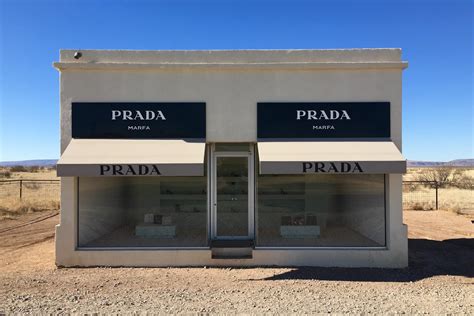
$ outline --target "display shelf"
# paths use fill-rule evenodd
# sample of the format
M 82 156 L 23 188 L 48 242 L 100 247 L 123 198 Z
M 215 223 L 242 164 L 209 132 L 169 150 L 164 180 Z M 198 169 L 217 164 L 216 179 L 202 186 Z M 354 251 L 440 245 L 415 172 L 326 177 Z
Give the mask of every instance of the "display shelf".
M 157 238 L 174 238 L 176 235 L 176 225 L 161 225 L 149 223 L 142 223 L 135 226 L 135 235 L 140 237 Z

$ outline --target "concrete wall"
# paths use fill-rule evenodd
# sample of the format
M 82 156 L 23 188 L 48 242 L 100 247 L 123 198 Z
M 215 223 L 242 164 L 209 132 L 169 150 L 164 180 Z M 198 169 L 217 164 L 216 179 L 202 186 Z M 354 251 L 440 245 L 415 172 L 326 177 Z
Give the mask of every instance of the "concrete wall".
M 400 71 L 387 70 L 375 71 L 352 70 L 322 71 L 280 71 L 276 70 L 262 71 L 230 71 L 208 70 L 196 71 L 178 70 L 171 73 L 164 71 L 134 72 L 118 70 L 114 71 L 67 71 L 62 73 L 61 82 L 63 89 L 61 96 L 62 109 L 61 116 L 61 148 L 63 152 L 71 137 L 70 112 L 72 102 L 110 101 L 131 102 L 201 101 L 206 102 L 206 128 L 207 142 L 255 142 L 257 138 L 257 128 L 256 124 L 257 102 L 285 101 L 292 102 L 330 101 L 337 102 L 362 101 L 390 101 L 392 108 L 392 138 L 397 145 L 401 146 L 400 121 Z
M 397 49 L 365 50 L 214 51 L 189 52 L 135 51 L 82 51 L 83 57 L 77 60 L 73 58 L 74 50 L 61 51 L 61 61 L 54 64 L 61 72 L 61 153 L 66 148 L 71 138 L 71 102 L 120 102 L 201 101 L 206 102 L 207 142 L 256 142 L 256 114 L 257 102 L 286 101 L 290 102 L 302 101 L 313 102 L 386 101 L 391 102 L 391 138 L 401 150 L 401 70 L 407 66 L 400 59 L 401 51 Z M 375 250 L 288 251 L 255 251 L 253 260 L 245 261 L 245 265 L 262 264 L 305 265 L 374 266 L 400 267 L 407 265 L 406 229 L 402 223 L 401 192 L 401 175 L 390 175 L 388 181 L 390 185 L 388 209 L 388 250 Z M 71 199 L 75 199 L 73 178 L 66 178 L 62 183 L 62 212 L 61 223 L 57 231 L 57 263 L 61 265 L 190 265 L 234 264 L 229 261 L 210 260 L 210 252 L 189 251 L 167 252 L 167 256 L 160 256 L 160 251 L 152 252 L 75 251 L 75 241 L 70 235 L 74 233 L 75 206 Z M 235 264 L 243 264 L 237 260 Z

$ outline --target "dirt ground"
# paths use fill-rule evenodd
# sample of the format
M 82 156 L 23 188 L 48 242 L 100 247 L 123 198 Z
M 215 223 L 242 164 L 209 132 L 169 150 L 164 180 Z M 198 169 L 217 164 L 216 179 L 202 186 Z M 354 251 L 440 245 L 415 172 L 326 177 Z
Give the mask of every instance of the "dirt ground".
M 43 212 L 24 215 L 14 220 L 0 221 L 0 313 L 40 314 L 47 313 L 59 314 L 64 313 L 236 313 L 250 314 L 271 313 L 387 313 L 474 314 L 474 225 L 471 218 L 444 211 L 405 211 L 404 215 L 405 221 L 409 226 L 409 241 L 410 267 L 406 269 L 284 268 L 254 268 L 248 269 L 208 268 L 91 268 L 57 269 L 54 264 L 54 226 L 58 221 L 57 212 Z

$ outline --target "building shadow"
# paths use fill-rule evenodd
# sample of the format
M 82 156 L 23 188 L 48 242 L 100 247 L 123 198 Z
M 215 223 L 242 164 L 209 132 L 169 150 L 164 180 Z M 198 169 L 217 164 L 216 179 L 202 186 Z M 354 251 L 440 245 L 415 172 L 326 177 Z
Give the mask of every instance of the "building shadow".
M 422 239 L 409 239 L 408 243 L 409 247 L 409 267 L 402 269 L 362 268 L 339 268 L 305 267 L 295 268 L 290 271 L 272 276 L 260 280 L 317 280 L 340 281 L 395 282 L 411 282 L 439 275 L 448 275 L 455 276 L 474 277 L 474 239 L 452 239 L 441 241 Z

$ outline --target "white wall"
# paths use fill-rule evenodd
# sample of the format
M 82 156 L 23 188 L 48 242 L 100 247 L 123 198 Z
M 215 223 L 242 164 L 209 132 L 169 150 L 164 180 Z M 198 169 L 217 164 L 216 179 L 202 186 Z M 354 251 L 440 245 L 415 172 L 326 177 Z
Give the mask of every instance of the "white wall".
M 61 72 L 61 153 L 65 150 L 71 138 L 71 102 L 160 102 L 199 101 L 206 102 L 207 142 L 256 142 L 256 116 L 257 102 L 287 102 L 304 101 L 311 102 L 386 101 L 391 102 L 391 138 L 401 150 L 401 71 L 407 65 L 400 61 L 401 51 L 396 49 L 380 50 L 362 50 L 246 51 L 167 52 L 107 51 L 83 51 L 83 57 L 79 60 L 73 59 L 73 49 L 61 52 L 61 62 L 54 64 Z M 74 239 L 68 235 L 74 233 L 75 215 L 74 196 L 70 191 L 74 186 L 69 178 L 64 184 L 61 223 L 57 231 L 57 263 L 65 265 L 86 264 L 113 264 L 164 265 L 183 264 L 195 257 L 196 264 L 232 264 L 228 262 L 212 261 L 207 253 L 183 252 L 162 258 L 157 253 L 133 252 L 132 256 L 127 252 L 114 253 L 106 252 L 99 253 L 74 251 Z M 333 265 L 356 266 L 405 266 L 407 262 L 406 229 L 402 224 L 401 193 L 401 176 L 390 174 L 389 181 L 388 221 L 389 229 L 388 240 L 389 250 L 382 252 L 365 251 L 355 252 L 342 250 L 328 253 L 334 258 Z M 320 251 L 285 257 L 284 252 L 266 253 L 264 257 L 257 255 L 254 260 L 244 264 L 287 264 L 323 265 L 331 260 L 319 258 Z M 276 261 L 277 254 L 284 255 Z
M 71 137 L 71 102 L 160 102 L 193 101 L 206 102 L 206 126 L 207 142 L 255 142 L 257 137 L 256 115 L 257 111 L 257 102 L 285 101 L 292 102 L 303 101 L 310 102 L 391 101 L 392 113 L 392 138 L 397 145 L 401 146 L 400 111 L 400 71 L 387 70 L 381 71 L 361 71 L 357 70 L 347 71 L 280 71 L 276 70 L 260 71 L 225 71 L 209 70 L 191 71 L 182 70 L 173 72 L 161 71 L 136 72 L 124 71 L 64 71 L 61 76 L 62 91 L 61 96 L 61 148 L 63 152 Z

